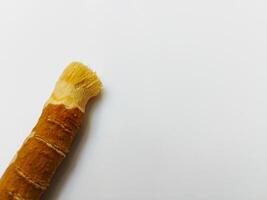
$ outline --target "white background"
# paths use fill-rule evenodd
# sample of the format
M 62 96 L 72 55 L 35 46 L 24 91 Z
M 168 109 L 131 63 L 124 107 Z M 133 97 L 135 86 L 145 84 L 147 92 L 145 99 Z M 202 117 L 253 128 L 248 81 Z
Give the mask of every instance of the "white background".
M 68 158 L 61 169 L 44 199 L 51 200 L 189 200 L 265 200 L 267 196 L 267 61 L 267 2 L 263 0 L 226 0 L 222 1 L 206 0 L 126 0 L 49 0 L 43 1 L 33 0 L 19 1 L 0 1 L 0 101 L 1 107 L 0 124 L 0 173 L 2 174 L 13 156 L 35 124 L 41 112 L 41 108 L 49 96 L 58 77 L 68 63 L 76 59 L 89 65 L 98 73 L 104 83 L 104 91 L 102 96 L 90 106 L 89 115 L 80 136 L 76 141 Z

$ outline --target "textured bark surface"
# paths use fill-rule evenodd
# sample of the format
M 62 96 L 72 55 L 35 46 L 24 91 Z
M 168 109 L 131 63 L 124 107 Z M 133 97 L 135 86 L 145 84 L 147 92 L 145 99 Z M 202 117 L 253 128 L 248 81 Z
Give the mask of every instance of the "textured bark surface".
M 48 187 L 56 170 L 63 160 L 70 149 L 71 144 L 81 125 L 84 114 L 77 108 L 68 109 L 63 105 L 58 105 L 48 104 L 44 109 L 40 118 L 31 135 L 24 143 L 18 152 L 16 157 L 12 162 L 5 172 L 0 181 L 0 200 L 38 200 Z

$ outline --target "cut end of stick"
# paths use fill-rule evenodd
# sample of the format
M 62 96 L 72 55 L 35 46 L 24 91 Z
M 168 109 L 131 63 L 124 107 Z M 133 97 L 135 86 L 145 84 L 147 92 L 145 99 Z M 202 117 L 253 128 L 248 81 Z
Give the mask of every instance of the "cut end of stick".
M 100 93 L 102 88 L 102 84 L 100 80 L 97 76 L 96 73 L 83 64 L 79 62 L 74 62 L 69 64 L 60 77 L 52 94 L 50 98 L 46 104 L 64 104 L 68 108 L 72 108 L 76 107 L 80 109 L 80 110 L 84 112 L 87 103 L 92 97 L 96 96 Z

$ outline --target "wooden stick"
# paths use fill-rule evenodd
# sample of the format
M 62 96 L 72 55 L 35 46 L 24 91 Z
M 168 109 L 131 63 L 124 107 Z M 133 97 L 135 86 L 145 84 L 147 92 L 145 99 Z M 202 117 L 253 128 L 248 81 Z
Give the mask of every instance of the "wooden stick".
M 30 135 L 25 141 L 15 157 L 5 172 L 0 180 L 0 200 L 39 200 L 44 192 L 47 190 L 55 172 L 69 151 L 72 142 L 81 126 L 87 102 L 93 97 L 100 93 L 102 85 L 96 74 L 81 63 L 74 62 L 67 67 L 59 79 L 51 96 L 45 105 L 42 113 L 37 124 Z

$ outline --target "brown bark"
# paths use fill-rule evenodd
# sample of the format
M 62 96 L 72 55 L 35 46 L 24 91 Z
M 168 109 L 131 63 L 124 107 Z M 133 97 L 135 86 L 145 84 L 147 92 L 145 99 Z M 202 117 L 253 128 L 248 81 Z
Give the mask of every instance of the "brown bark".
M 26 140 L 18 152 L 16 157 L 5 172 L 0 182 L 0 200 L 38 200 L 48 187 L 56 170 L 63 160 L 70 149 L 71 144 L 81 125 L 84 113 L 77 108 L 68 109 L 63 105 L 58 105 L 48 104 L 43 110 L 42 114 L 37 124 L 33 130 L 33 134 Z

